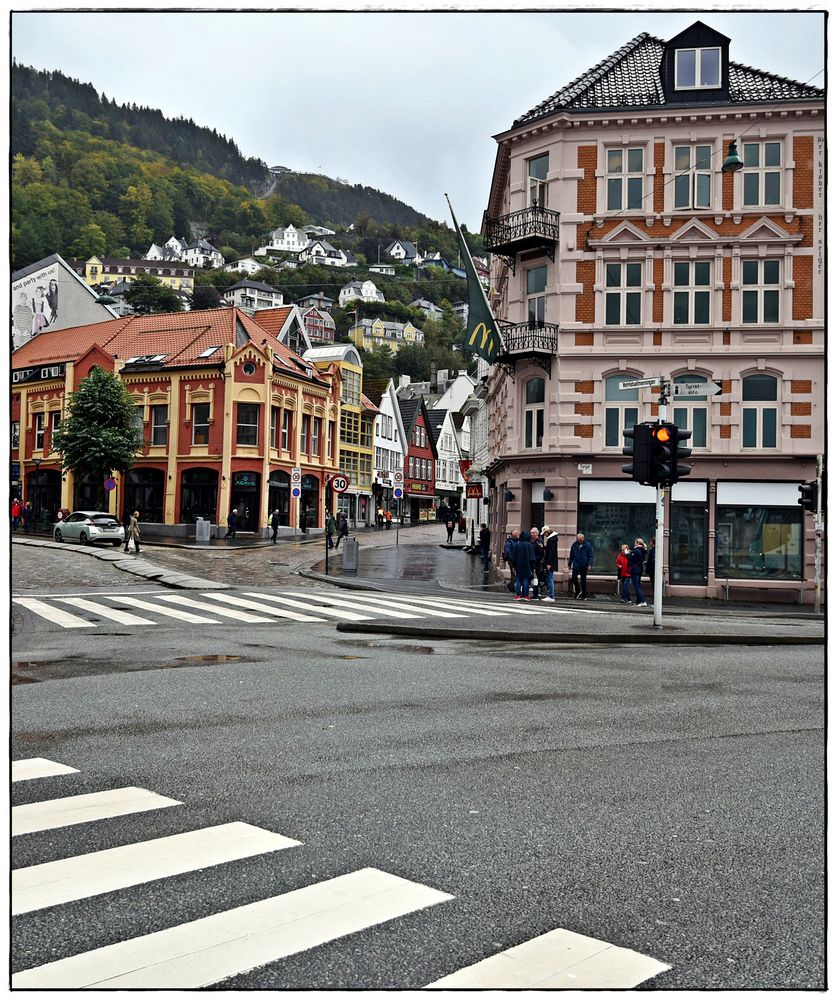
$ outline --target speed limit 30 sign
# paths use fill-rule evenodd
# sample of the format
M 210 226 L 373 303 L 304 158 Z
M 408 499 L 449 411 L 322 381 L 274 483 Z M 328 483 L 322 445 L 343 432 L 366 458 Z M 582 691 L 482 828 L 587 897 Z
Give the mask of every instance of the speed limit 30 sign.
M 330 481 L 330 486 L 334 492 L 342 494 L 349 488 L 349 479 L 345 475 L 339 474 L 332 477 Z

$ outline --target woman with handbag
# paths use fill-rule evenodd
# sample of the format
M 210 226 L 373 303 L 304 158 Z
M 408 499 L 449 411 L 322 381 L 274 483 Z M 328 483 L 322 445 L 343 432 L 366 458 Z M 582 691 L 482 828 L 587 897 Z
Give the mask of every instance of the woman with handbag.
M 129 545 L 134 544 L 132 549 L 138 555 L 140 551 L 140 530 L 138 521 L 139 515 L 139 511 L 134 511 L 131 515 L 129 525 L 125 533 L 125 544 L 124 551 L 129 552 Z

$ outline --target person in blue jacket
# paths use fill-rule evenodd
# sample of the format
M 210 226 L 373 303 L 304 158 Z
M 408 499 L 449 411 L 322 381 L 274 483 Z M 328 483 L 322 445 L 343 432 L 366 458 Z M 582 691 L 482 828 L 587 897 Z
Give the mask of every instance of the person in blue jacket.
M 572 585 L 575 598 L 583 600 L 587 599 L 587 572 L 593 567 L 594 555 L 592 546 L 583 533 L 578 533 L 576 540 L 571 547 L 568 560 L 568 566 L 572 572 Z
M 523 531 L 513 548 L 512 557 L 515 573 L 515 595 L 514 600 L 531 600 L 529 593 L 530 582 L 535 565 L 535 551 L 529 532 Z
M 646 555 L 646 551 L 645 544 L 642 538 L 636 538 L 634 547 L 630 551 L 628 555 L 628 559 L 631 572 L 631 581 L 635 594 L 637 607 L 647 607 L 647 602 L 642 588 L 641 581 Z

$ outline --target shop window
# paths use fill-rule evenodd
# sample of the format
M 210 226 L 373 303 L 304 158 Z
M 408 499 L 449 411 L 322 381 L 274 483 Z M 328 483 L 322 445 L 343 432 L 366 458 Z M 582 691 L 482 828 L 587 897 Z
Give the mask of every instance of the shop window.
M 524 448 L 541 448 L 543 442 L 544 426 L 545 380 L 541 378 L 532 378 L 527 381 L 525 386 L 524 435 Z
M 712 149 L 710 145 L 674 146 L 674 210 L 687 209 L 707 209 L 711 207 L 711 186 L 712 176 L 711 169 Z
M 744 142 L 743 147 L 743 206 L 748 207 L 775 206 L 781 204 L 782 143 L 775 142 Z
M 623 429 L 632 428 L 639 422 L 638 389 L 621 390 L 618 385 L 635 377 L 629 373 L 621 373 L 605 378 L 605 447 L 622 447 L 625 443 L 622 434 Z
M 238 403 L 237 410 L 236 444 L 244 446 L 258 446 L 258 441 L 260 404 Z
M 710 323 L 710 296 L 711 262 L 699 261 L 675 261 L 673 267 L 674 284 L 673 301 L 673 324 L 704 325 Z
M 747 376 L 743 379 L 742 392 L 742 447 L 749 449 L 777 448 L 778 400 L 778 379 L 771 375 L 758 373 Z
M 747 324 L 778 323 L 780 310 L 779 295 L 780 261 L 776 260 L 743 260 L 742 265 L 742 323 Z
M 605 325 L 637 325 L 641 323 L 642 277 L 642 263 L 605 263 Z
M 636 148 L 613 148 L 607 150 L 607 173 L 606 186 L 608 211 L 621 211 L 626 209 L 641 210 L 643 206 L 644 174 L 644 151 L 642 147 Z
M 633 545 L 636 538 L 642 537 L 647 543 L 655 534 L 655 503 L 632 504 L 628 503 L 579 503 L 578 507 L 578 518 L 577 531 L 583 533 L 592 546 L 594 555 L 593 572 L 611 575 L 615 574 L 615 561 L 623 542 Z
M 716 577 L 747 579 L 800 579 L 802 570 L 802 510 L 797 507 L 723 506 L 716 507 Z

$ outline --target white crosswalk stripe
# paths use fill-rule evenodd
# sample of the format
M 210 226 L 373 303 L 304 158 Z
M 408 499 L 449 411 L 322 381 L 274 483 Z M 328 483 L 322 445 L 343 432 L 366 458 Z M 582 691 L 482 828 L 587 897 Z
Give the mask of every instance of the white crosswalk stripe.
M 72 773 L 78 773 L 78 769 L 43 758 L 30 758 L 21 760 L 12 761 L 11 768 L 11 781 L 15 782 L 62 775 Z
M 449 893 L 370 866 L 277 895 L 52 961 L 12 974 L 12 989 L 194 989 L 216 985 L 229 978 L 454 899 Z M 19 915 L 119 891 L 141 893 L 147 883 L 305 846 L 296 840 L 243 822 L 231 822 L 21 868 L 12 871 L 12 913 Z M 634 951 L 559 928 L 438 978 L 424 989 L 630 989 L 671 967 Z M 41 830 L 79 822 L 181 803 L 135 787 L 16 807 Z M 73 772 L 73 767 L 39 758 L 12 762 L 16 779 Z M 66 915 L 54 918 L 52 948 L 59 947 L 70 924 Z
M 354 592 L 351 597 L 334 596 L 317 592 L 295 591 L 282 591 L 286 594 L 298 597 L 304 597 L 308 600 L 342 608 L 349 608 L 362 611 L 371 615 L 374 610 L 367 604 L 354 599 Z M 420 619 L 421 615 L 401 611 L 398 617 L 405 620 Z
M 91 793 L 16 806 L 12 807 L 11 831 L 13 836 L 42 831 L 161 808 L 182 805 L 180 802 L 141 788 L 126 787 L 108 791 Z
M 300 846 L 300 842 L 244 823 L 230 823 L 222 825 L 101 851 L 15 870 L 12 874 L 12 913 L 18 914 L 122 889 L 149 881 L 197 870 L 264 853 Z
M 395 601 L 387 595 L 370 595 L 353 592 L 352 599 L 356 605 L 365 606 L 367 610 L 371 607 L 380 613 L 384 613 L 388 617 L 398 617 L 398 615 L 390 615 L 388 610 L 393 609 L 397 611 L 418 612 L 429 617 L 442 618 L 462 618 L 468 616 L 454 612 L 448 612 L 428 607 L 422 607 L 409 603 L 408 599 L 400 597 Z M 314 595 L 304 595 L 299 592 L 286 592 L 301 596 L 308 596 L 310 600 Z M 320 600 L 322 595 L 317 594 L 315 599 Z
M 264 612 L 270 615 L 299 622 L 308 622 L 312 623 L 325 621 L 324 619 L 270 606 L 264 603 L 226 594 L 208 593 L 201 596 L 226 603 L 236 607 L 243 607 Z
M 334 608 L 312 605 L 310 601 L 305 603 L 281 596 L 248 592 L 246 596 L 257 597 L 273 602 L 284 604 L 290 607 L 306 610 L 316 609 L 317 614 L 322 614 L 327 616 L 350 621 L 364 621 L 371 620 L 371 616 L 356 613 L 339 608 Z
M 160 600 L 204 611 L 244 623 L 262 623 L 273 622 L 274 619 L 252 614 L 241 609 L 237 609 L 217 607 L 205 602 L 201 602 L 179 594 L 170 594 L 168 595 L 160 595 Z
M 86 621 L 59 608 L 55 608 L 41 600 L 33 598 L 12 598 L 14 603 L 26 608 L 39 616 L 64 628 L 80 628 L 95 627 L 95 623 Z
M 199 615 L 174 608 L 159 605 L 132 597 L 131 602 L 132 606 L 155 612 L 164 616 L 172 618 L 177 620 L 195 624 L 218 624 L 215 620 L 208 617 Z M 118 598 L 112 597 L 111 600 L 118 600 L 125 601 L 124 597 Z
M 61 602 L 93 613 L 121 624 L 132 625 L 154 625 L 154 620 L 141 617 L 119 609 L 112 608 L 85 598 L 58 598 Z

